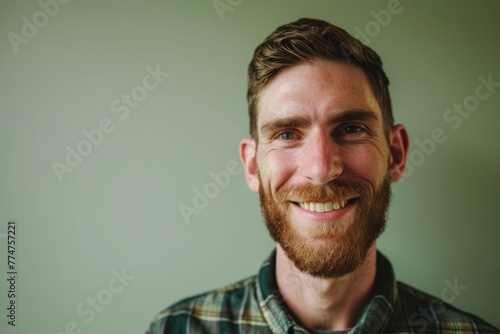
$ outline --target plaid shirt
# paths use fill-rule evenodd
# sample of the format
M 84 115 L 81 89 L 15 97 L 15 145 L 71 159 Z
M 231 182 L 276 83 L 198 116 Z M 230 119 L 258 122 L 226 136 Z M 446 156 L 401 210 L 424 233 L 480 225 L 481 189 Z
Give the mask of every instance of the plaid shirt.
M 373 296 L 355 327 L 345 331 L 328 332 L 307 330 L 295 322 L 287 310 L 278 289 L 275 278 L 275 250 L 263 264 L 258 275 L 249 278 L 223 288 L 185 299 L 162 311 L 151 324 L 146 334 L 185 333 L 218 333 L 222 334 L 243 333 L 267 334 L 310 333 L 412 333 L 500 333 L 498 329 L 473 315 L 462 311 L 438 299 L 397 281 L 390 263 L 379 251 L 377 255 L 377 273 Z

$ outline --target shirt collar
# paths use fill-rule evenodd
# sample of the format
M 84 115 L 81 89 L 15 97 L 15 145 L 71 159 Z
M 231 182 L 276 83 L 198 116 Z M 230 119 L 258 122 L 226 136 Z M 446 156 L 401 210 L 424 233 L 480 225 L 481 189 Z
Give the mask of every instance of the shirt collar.
M 356 326 L 349 331 L 349 333 L 362 333 L 366 332 L 377 333 L 383 332 L 393 312 L 397 297 L 397 285 L 393 269 L 389 261 L 381 252 L 377 251 L 376 268 L 377 272 L 374 285 L 373 296 L 371 300 L 365 308 Z M 260 308 L 273 333 L 308 333 L 308 331 L 296 324 L 288 313 L 282 297 L 278 289 L 275 277 L 275 272 L 276 250 L 273 250 L 271 254 L 262 265 L 258 275 L 258 281 L 257 296 Z

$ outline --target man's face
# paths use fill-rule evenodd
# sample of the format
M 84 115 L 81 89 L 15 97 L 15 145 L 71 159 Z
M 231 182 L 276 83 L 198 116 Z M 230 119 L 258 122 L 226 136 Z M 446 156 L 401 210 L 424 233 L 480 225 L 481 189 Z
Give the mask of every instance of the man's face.
M 339 277 L 353 271 L 364 261 L 367 251 L 383 229 L 390 200 L 390 181 L 394 180 L 393 161 L 390 144 L 393 140 L 393 135 L 388 139 L 384 134 L 381 110 L 371 90 L 366 76 L 361 69 L 349 64 L 326 61 L 317 61 L 312 63 L 293 66 L 278 74 L 263 90 L 260 98 L 257 128 L 259 139 L 254 152 L 254 167 L 247 163 L 247 180 L 251 188 L 259 191 L 262 211 L 269 231 L 298 269 L 318 277 Z

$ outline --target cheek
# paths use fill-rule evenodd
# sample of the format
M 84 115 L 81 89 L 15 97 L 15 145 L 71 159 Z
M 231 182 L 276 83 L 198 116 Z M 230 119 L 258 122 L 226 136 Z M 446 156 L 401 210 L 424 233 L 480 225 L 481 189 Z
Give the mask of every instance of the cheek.
M 345 172 L 349 173 L 353 173 L 373 183 L 379 183 L 385 175 L 388 167 L 387 164 L 387 157 L 384 157 L 382 152 L 369 146 L 363 146 L 350 151 L 349 154 L 344 154 L 344 164 Z
M 262 181 L 265 187 L 270 188 L 274 194 L 278 189 L 289 181 L 293 176 L 296 166 L 294 162 L 296 161 L 291 153 L 284 151 L 274 150 L 266 153 L 261 156 L 258 155 L 259 169 Z

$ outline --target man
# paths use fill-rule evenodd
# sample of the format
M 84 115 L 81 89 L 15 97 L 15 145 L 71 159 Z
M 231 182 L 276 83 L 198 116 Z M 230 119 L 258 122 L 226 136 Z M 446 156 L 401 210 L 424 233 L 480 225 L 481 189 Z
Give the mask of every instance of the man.
M 376 240 L 384 228 L 391 195 L 391 183 L 402 178 L 409 144 L 407 129 L 402 125 L 394 125 L 387 79 L 379 56 L 343 30 L 324 21 L 303 19 L 277 28 L 256 50 L 249 67 L 248 92 L 251 137 L 240 142 L 240 154 L 249 188 L 259 193 L 262 212 L 271 235 L 276 242 L 276 249 L 264 263 L 258 275 L 223 288 L 183 300 L 161 312 L 150 326 L 149 333 L 443 333 L 500 333 L 497 329 L 475 316 L 461 311 L 429 295 L 396 281 L 390 263 L 376 248 Z

